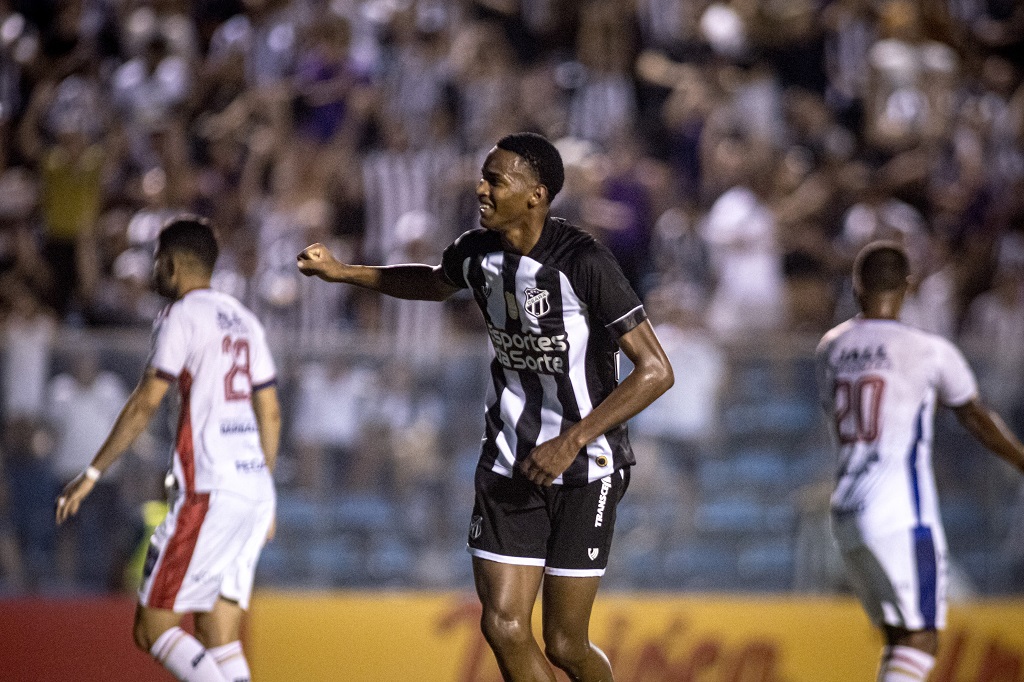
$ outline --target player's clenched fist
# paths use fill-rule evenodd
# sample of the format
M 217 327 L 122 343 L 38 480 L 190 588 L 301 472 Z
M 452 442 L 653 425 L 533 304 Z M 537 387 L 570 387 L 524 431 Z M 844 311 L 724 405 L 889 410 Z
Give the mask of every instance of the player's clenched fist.
M 341 264 L 334 257 L 326 246 L 320 243 L 315 243 L 305 248 L 297 257 L 297 266 L 301 273 L 307 276 L 316 276 L 329 281 L 333 279 L 332 275 Z

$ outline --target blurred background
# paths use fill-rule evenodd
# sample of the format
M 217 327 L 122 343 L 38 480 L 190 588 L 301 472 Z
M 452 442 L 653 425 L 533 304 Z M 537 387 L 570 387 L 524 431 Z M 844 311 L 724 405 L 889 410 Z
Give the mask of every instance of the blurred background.
M 163 513 L 163 481 L 172 442 L 173 404 L 100 483 L 76 520 L 57 530 L 51 521 L 56 492 L 88 463 L 146 363 L 151 321 L 163 303 L 148 288 L 153 240 L 164 217 L 186 209 L 212 218 L 223 248 L 213 285 L 236 296 L 263 319 L 273 342 L 285 415 L 285 435 L 278 471 L 278 538 L 263 551 L 256 582 L 263 589 L 398 588 L 468 590 L 473 586 L 465 542 L 480 435 L 488 348 L 476 304 L 466 295 L 442 304 L 396 301 L 299 276 L 293 258 L 308 242 L 323 241 L 342 259 L 361 263 L 438 262 L 443 247 L 477 222 L 474 188 L 483 157 L 500 135 L 526 128 L 558 141 L 568 179 L 552 210 L 590 231 L 611 248 L 645 304 L 676 369 L 676 387 L 630 425 L 639 463 L 621 510 L 605 590 L 844 594 L 848 591 L 829 536 L 827 509 L 834 461 L 818 410 L 811 355 L 820 333 L 854 313 L 847 277 L 854 253 L 871 238 L 900 238 L 912 254 L 915 281 L 906 320 L 961 343 L 975 367 L 986 399 L 1024 435 L 1024 94 L 1024 6 L 1011 0 L 105 0 L 0 0 L 0 419 L 0 597 L 130 594 L 138 580 L 144 543 Z M 946 414 L 937 425 L 936 470 L 951 549 L 954 600 L 1024 593 L 1024 491 L 1020 476 L 975 444 Z

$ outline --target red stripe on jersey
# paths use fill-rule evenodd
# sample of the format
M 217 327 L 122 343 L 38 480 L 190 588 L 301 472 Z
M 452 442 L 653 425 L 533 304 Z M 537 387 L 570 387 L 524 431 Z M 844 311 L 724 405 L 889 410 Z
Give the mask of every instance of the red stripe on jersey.
M 163 552 L 162 560 L 153 581 L 147 605 L 152 608 L 173 609 L 177 594 L 183 582 L 193 554 L 203 522 L 209 507 L 209 493 L 190 493 L 183 498 L 181 508 L 178 513 L 176 527 Z
M 184 478 L 184 493 L 190 493 L 195 490 L 195 455 L 190 410 L 190 396 L 192 384 L 192 375 L 184 369 L 178 378 L 178 384 L 181 400 L 179 417 L 176 449 L 183 472 Z

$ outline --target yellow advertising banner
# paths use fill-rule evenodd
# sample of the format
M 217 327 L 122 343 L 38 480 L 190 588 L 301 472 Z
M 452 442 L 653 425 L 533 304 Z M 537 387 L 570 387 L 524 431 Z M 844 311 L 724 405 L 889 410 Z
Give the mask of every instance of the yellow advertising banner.
M 609 593 L 599 595 L 592 620 L 591 637 L 610 656 L 619 682 L 871 682 L 882 642 L 855 601 L 843 598 L 696 596 Z M 381 592 L 311 593 L 259 592 L 254 599 L 246 640 L 254 678 L 263 682 L 334 681 L 500 682 L 501 678 L 479 630 L 480 609 L 474 594 L 385 593 Z M 1024 601 L 1006 600 L 953 605 L 932 682 L 1024 682 Z M 539 605 L 534 627 L 539 637 Z

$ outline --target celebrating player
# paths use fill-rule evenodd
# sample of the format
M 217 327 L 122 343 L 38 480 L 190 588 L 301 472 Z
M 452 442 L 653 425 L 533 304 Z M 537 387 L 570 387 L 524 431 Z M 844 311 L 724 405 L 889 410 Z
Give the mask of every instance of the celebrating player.
M 910 274 L 908 257 L 899 243 L 873 242 L 860 251 L 853 270 L 854 288 L 862 314 L 827 332 L 817 348 L 816 361 L 819 391 L 839 449 L 838 481 L 831 501 L 833 530 L 853 586 L 871 620 L 884 630 L 885 642 L 877 682 L 924 681 L 934 666 L 939 633 L 946 621 L 946 546 L 931 463 L 933 419 L 937 402 L 952 408 L 960 422 L 986 447 L 1024 471 L 1024 446 L 1007 428 L 1001 418 L 980 401 L 974 375 L 960 351 L 944 338 L 912 328 L 898 321 Z
M 100 476 L 144 430 L 172 382 L 177 382 L 180 399 L 177 438 L 173 454 L 173 473 L 179 492 L 167 517 L 151 537 L 134 625 L 135 641 L 178 679 L 193 682 L 249 681 L 250 673 L 239 639 L 243 612 L 248 608 L 256 563 L 266 539 L 272 534 L 275 498 L 272 474 L 278 449 L 281 420 L 275 385 L 274 365 L 259 321 L 234 298 L 208 289 L 219 250 L 211 226 L 200 218 L 182 217 L 173 220 L 159 233 L 154 268 L 155 286 L 160 294 L 173 300 L 156 319 L 153 350 L 147 369 L 90 466 L 64 489 L 57 501 L 56 519 L 59 524 L 76 513 Z M 195 638 L 178 627 L 183 613 L 194 613 Z
M 519 133 L 503 137 L 487 156 L 477 188 L 481 228 L 467 232 L 445 250 L 440 265 L 354 266 L 338 262 L 322 244 L 309 245 L 297 258 L 300 271 L 329 281 L 352 284 L 400 298 L 442 301 L 464 287 L 471 290 L 484 318 L 492 345 L 484 440 L 475 479 L 476 497 L 467 541 L 483 611 L 481 627 L 506 680 L 556 680 L 531 630 L 531 613 L 543 581 L 543 636 L 547 658 L 577 681 L 612 680 L 612 672 L 606 656 L 589 641 L 589 620 L 598 585 L 607 565 L 617 504 L 626 489 L 633 458 L 624 423 L 673 385 L 672 369 L 639 301 L 610 252 L 586 233 L 549 214 L 550 202 L 563 185 L 563 165 L 557 149 L 539 134 Z M 620 348 L 636 367 L 620 384 L 616 382 L 615 355 Z

